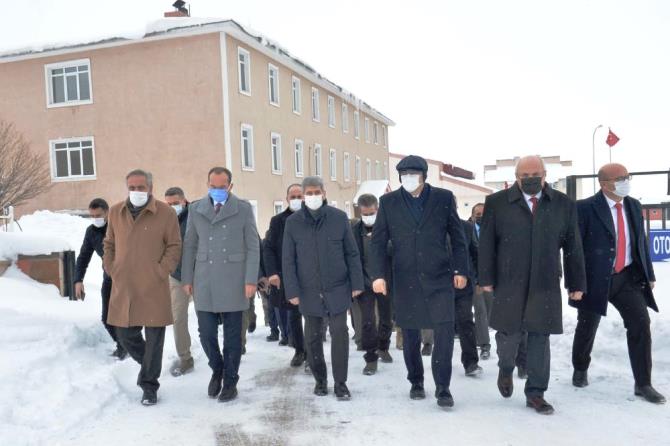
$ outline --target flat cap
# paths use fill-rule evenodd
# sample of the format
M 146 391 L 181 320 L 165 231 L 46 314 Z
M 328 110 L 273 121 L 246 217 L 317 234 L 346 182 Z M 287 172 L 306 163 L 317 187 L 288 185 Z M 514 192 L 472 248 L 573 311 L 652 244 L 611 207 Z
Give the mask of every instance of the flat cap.
M 398 172 L 409 170 L 421 171 L 425 174 L 429 168 L 425 159 L 419 156 L 413 155 L 409 155 L 404 158 L 397 164 L 396 168 Z

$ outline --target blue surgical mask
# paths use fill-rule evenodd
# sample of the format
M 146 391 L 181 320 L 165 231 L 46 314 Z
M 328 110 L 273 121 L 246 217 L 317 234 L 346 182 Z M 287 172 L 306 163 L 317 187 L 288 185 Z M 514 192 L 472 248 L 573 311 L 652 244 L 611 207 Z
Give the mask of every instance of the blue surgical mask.
M 183 206 L 180 204 L 174 204 L 176 205 L 171 205 L 171 206 L 175 211 L 177 215 L 180 215 L 183 210 Z
M 209 195 L 215 203 L 223 203 L 228 200 L 229 193 L 227 189 L 210 188 L 209 191 Z

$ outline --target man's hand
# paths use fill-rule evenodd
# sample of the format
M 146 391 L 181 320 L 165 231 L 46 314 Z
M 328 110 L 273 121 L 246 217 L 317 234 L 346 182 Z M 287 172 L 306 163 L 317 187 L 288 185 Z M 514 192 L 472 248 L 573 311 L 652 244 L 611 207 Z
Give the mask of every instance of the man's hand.
M 376 293 L 380 294 L 387 295 L 387 288 L 385 279 L 376 279 L 373 283 L 373 291 Z
M 583 291 L 573 291 L 575 292 L 570 292 L 569 295 L 570 300 L 577 301 L 583 300 L 582 299 L 583 295 Z
M 491 292 L 491 294 L 494 290 L 494 287 L 492 286 L 481 286 L 481 290 L 484 292 Z
M 245 297 L 248 299 L 252 299 L 255 295 L 257 289 L 257 285 L 255 284 L 245 284 Z
M 467 277 L 462 275 L 455 275 L 454 278 L 454 287 L 457 289 L 464 289 L 467 285 Z
M 257 285 L 258 289 L 261 291 L 266 293 L 269 292 L 270 284 L 267 278 L 263 277 L 259 280 L 259 281 Z
M 362 294 L 362 291 L 360 290 L 355 290 L 353 291 L 352 292 L 352 298 L 356 298 Z
M 85 292 L 83 282 L 78 282 L 76 283 L 75 284 L 75 298 L 78 300 L 83 300 Z
M 186 285 L 183 285 L 182 288 L 184 292 L 187 296 L 192 296 L 193 294 L 193 286 L 190 284 Z
M 279 276 L 279 275 L 276 274 L 271 276 L 268 279 L 270 284 L 273 286 L 277 288 L 280 288 L 281 286 L 281 280 Z
M 291 304 L 296 306 L 299 305 L 300 302 L 299 297 L 296 297 L 289 299 L 289 301 Z

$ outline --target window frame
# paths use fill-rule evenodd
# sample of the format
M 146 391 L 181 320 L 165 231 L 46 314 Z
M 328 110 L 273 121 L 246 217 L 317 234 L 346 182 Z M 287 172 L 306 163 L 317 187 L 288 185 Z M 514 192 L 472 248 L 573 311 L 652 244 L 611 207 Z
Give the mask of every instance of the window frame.
M 282 141 L 281 134 L 277 132 L 271 132 L 270 138 L 271 158 L 271 170 L 272 174 L 278 175 L 282 175 L 283 170 L 282 153 Z M 274 143 L 275 137 L 278 141 L 278 144 L 276 145 L 277 151 L 277 157 L 278 165 L 276 170 L 275 168 L 274 162 L 275 152 L 275 141 Z
M 294 141 L 294 169 L 295 177 L 300 178 L 304 177 L 304 141 L 300 139 L 296 138 Z M 300 148 L 300 170 L 298 170 L 297 156 L 298 148 L 298 144 Z
M 334 129 L 336 127 L 335 106 L 335 99 L 332 95 L 328 95 L 327 103 L 328 115 L 328 123 L 329 127 Z
M 314 148 L 314 162 L 315 166 L 314 173 L 315 176 L 323 177 L 322 172 L 322 146 L 319 144 L 315 143 Z
M 291 84 L 292 92 L 291 90 L 292 104 L 292 109 L 293 113 L 297 115 L 301 115 L 301 79 L 293 74 L 292 77 Z M 296 100 L 296 93 L 297 91 L 297 103 Z M 297 89 L 296 86 L 296 80 L 297 82 Z
M 239 93 L 247 96 L 251 96 L 251 55 L 250 51 L 242 47 L 238 46 L 237 59 L 238 83 L 238 89 Z M 246 69 L 245 75 L 245 80 L 247 84 L 247 90 L 242 90 L 242 79 L 241 66 L 240 55 L 245 53 L 246 57 L 246 61 L 245 65 Z
M 313 86 L 311 89 L 311 96 L 312 118 L 312 122 L 320 122 L 320 94 L 319 89 Z M 315 106 L 316 103 L 316 108 Z
M 364 131 L 365 141 L 366 143 L 370 143 L 370 120 L 368 117 L 364 117 Z
M 354 110 L 353 114 L 354 124 L 354 137 L 356 140 L 360 140 L 360 113 L 358 110 Z
M 49 152 L 50 166 L 51 182 L 57 182 L 82 181 L 93 180 L 97 180 L 97 170 L 95 152 L 95 141 L 93 136 L 84 136 L 82 137 L 58 138 L 60 139 L 49 140 Z M 93 175 L 83 175 L 84 168 L 81 143 L 79 149 L 82 175 L 71 175 L 71 167 L 70 148 L 59 149 L 59 151 L 67 150 L 68 170 L 68 177 L 57 177 L 56 144 L 67 144 L 75 142 L 80 143 L 84 141 L 91 141 L 92 160 L 93 162 Z
M 83 59 L 71 60 L 53 63 L 44 65 L 45 75 L 46 99 L 46 108 L 56 108 L 74 106 L 93 104 L 93 89 L 91 72 L 93 71 L 89 57 Z M 52 70 L 76 67 L 87 64 L 88 68 L 89 99 L 85 100 L 80 100 L 68 101 L 67 99 L 63 102 L 53 102 L 53 97 Z M 80 96 L 79 72 L 76 73 L 78 98 Z M 64 93 L 66 99 L 67 97 L 67 81 L 64 79 Z
M 355 160 L 355 164 L 354 169 L 355 167 L 355 173 L 356 185 L 360 185 L 362 181 L 362 171 L 361 160 L 360 156 L 356 155 Z
M 268 98 L 271 105 L 278 107 L 280 107 L 280 94 L 279 83 L 280 85 L 279 76 L 279 68 L 271 63 L 268 63 Z M 272 77 L 273 70 L 276 75 L 274 79 L 274 90 L 276 94 L 276 101 L 273 101 L 272 95 L 273 81 L 273 75 Z
M 277 215 L 284 211 L 284 202 L 280 200 L 275 200 L 273 203 L 273 216 L 276 215 Z M 279 212 L 277 211 L 278 209 L 279 206 Z
M 352 219 L 352 213 L 351 202 L 349 201 L 345 201 L 344 206 L 344 211 L 349 219 Z
M 348 110 L 348 106 L 347 104 L 343 102 L 342 105 L 342 125 L 343 133 L 347 134 L 348 132 L 349 134 L 349 121 Z
M 374 121 L 373 124 L 373 141 L 375 145 L 379 145 L 379 125 L 377 121 Z
M 350 162 L 351 162 L 350 157 L 350 153 L 345 151 L 343 155 L 343 178 L 345 182 L 349 182 L 351 181 Z
M 335 148 L 330 148 L 329 151 L 329 173 L 331 181 L 337 181 L 337 153 Z
M 366 158 L 366 180 L 371 180 L 372 168 L 371 160 L 368 158 Z
M 253 125 L 245 123 L 240 124 L 240 148 L 242 171 L 255 171 L 255 155 L 254 144 L 253 129 Z M 249 150 L 251 165 L 247 166 L 245 165 L 244 152 L 244 135 L 243 137 L 244 130 L 249 130 Z

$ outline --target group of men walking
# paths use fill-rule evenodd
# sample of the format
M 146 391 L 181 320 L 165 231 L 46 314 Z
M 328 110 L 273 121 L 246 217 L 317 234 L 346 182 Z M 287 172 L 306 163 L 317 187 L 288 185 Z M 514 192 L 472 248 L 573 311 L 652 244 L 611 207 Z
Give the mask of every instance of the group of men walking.
M 563 333 L 560 276 L 564 276 L 570 304 L 579 309 L 573 348 L 574 386 L 588 386 L 587 371 L 599 321 L 611 301 L 624 319 L 635 383 L 634 393 L 653 403 L 663 403 L 666 399 L 651 386 L 651 339 L 648 306 L 657 311 L 652 292 L 655 279 L 642 224 L 640 202 L 628 196 L 630 176 L 623 165 L 608 164 L 599 171 L 600 193 L 576 203 L 546 184 L 544 162 L 537 156 L 523 157 L 516 166 L 516 183 L 474 207 L 470 221 L 461 221 L 452 192 L 427 184 L 427 162 L 419 156 L 407 156 L 397 166 L 402 187 L 379 198 L 363 194 L 357 202 L 362 219 L 351 223 L 345 213 L 329 205 L 321 177 L 309 177 L 287 189 L 287 209 L 273 218 L 263 241 L 259 238 L 251 205 L 233 194 L 232 172 L 222 166 L 211 169 L 207 176 L 208 195 L 190 204 L 179 187 L 167 189 L 164 202 L 154 197 L 151 173 L 137 169 L 126 175 L 127 199 L 110 207 L 98 198 L 89 207 L 94 224 L 88 229 L 77 263 L 77 297 L 83 297 L 83 277 L 94 250 L 104 258 L 103 322 L 117 345 L 114 355 L 122 360 L 128 354 L 141 365 L 137 383 L 143 389 L 142 404 L 156 405 L 166 325 L 173 324 L 178 357 L 169 370 L 176 377 L 194 369 L 188 325 L 188 303 L 194 300 L 200 341 L 212 371 L 206 394 L 223 402 L 235 399 L 250 302 L 260 288 L 284 314 L 295 353 L 289 364 L 298 368 L 306 362 L 315 379 L 314 393 L 322 397 L 330 392 L 323 346 L 326 325 L 330 330 L 333 390 L 339 400 L 352 398 L 347 386 L 349 349 L 347 314 L 355 301 L 355 322 L 365 363 L 363 374 L 375 375 L 379 362 L 392 362 L 389 347 L 394 322 L 399 328 L 411 399 L 425 399 L 421 330 L 433 330 L 431 367 L 437 404 L 442 408 L 455 405 L 450 389 L 454 340 L 457 329 L 462 352 L 461 359 L 467 377 L 480 375 L 479 359 L 490 357 L 489 327 L 494 328 L 498 358 L 498 389 L 504 398 L 512 397 L 514 368 L 525 379 L 526 405 L 541 414 L 552 414 L 554 409 L 544 398 L 550 378 L 550 335 Z M 223 349 L 217 336 L 223 324 Z

